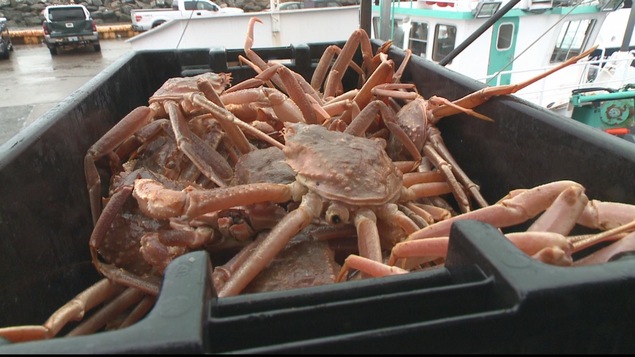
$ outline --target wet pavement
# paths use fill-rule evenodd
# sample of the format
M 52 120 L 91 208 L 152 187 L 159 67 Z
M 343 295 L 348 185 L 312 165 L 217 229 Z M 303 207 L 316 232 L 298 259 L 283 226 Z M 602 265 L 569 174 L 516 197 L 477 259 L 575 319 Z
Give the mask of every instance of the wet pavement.
M 8 60 L 0 60 L 0 145 L 4 143 L 14 135 L 26 127 L 75 91 L 96 75 L 123 55 L 131 50 L 131 46 L 122 39 L 101 40 L 101 52 L 96 52 L 91 48 L 85 48 L 61 52 L 56 56 L 51 56 L 45 44 L 33 45 L 14 45 L 14 49 Z

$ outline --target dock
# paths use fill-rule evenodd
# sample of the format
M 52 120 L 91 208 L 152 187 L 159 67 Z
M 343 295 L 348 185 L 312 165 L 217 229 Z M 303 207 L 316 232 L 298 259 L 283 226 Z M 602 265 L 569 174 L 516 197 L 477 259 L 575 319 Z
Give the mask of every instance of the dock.
M 133 30 L 131 24 L 114 24 L 110 25 L 97 25 L 97 30 L 101 39 L 106 39 L 129 38 L 139 34 L 139 32 Z M 10 36 L 14 44 L 38 44 L 43 43 L 44 34 L 42 28 L 29 28 L 23 29 L 9 30 Z

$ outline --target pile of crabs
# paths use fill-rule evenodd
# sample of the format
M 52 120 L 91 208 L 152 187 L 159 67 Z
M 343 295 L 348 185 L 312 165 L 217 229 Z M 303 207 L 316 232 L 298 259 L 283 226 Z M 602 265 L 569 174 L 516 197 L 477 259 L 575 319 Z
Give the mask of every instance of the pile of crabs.
M 593 201 L 586 197 L 583 186 L 573 181 L 556 181 L 532 188 L 514 190 L 494 204 L 488 204 L 445 147 L 436 124 L 441 118 L 462 112 L 483 120 L 492 120 L 471 110 L 493 95 L 510 94 L 526 85 L 489 88 L 455 101 L 435 97 L 424 99 L 412 84 L 400 82 L 409 54 L 398 68 L 386 54 L 390 42 L 374 51 L 365 31 L 357 29 L 343 47 L 329 46 L 309 82 L 283 65 L 264 62 L 252 49 L 253 27 L 258 20 L 251 20 L 242 61 L 255 70 L 255 77 L 232 85 L 230 73 L 207 73 L 191 77 L 171 78 L 149 100 L 149 105 L 134 109 L 90 148 L 85 159 L 85 172 L 95 227 L 89 242 L 94 265 L 104 277 L 55 313 L 43 326 L 25 326 L 0 329 L 0 335 L 15 342 L 56 336 L 69 321 L 81 320 L 86 312 L 100 305 L 109 313 L 95 313 L 68 332 L 69 336 L 87 334 L 107 328 L 123 328 L 142 318 L 153 307 L 166 266 L 179 255 L 205 248 L 214 263 L 212 282 L 219 298 L 248 293 L 287 289 L 431 269 L 443 264 L 451 223 L 461 219 L 476 219 L 502 229 L 533 220 L 528 230 L 505 234 L 523 252 L 545 263 L 565 266 L 602 263 L 634 243 L 631 232 L 635 208 L 625 204 Z M 604 240 L 616 242 L 574 262 L 573 253 Z M 345 91 L 342 83 L 345 72 L 353 70 L 360 76 L 359 87 Z M 577 224 L 602 231 L 594 235 L 568 236 Z M 100 171 L 105 165 L 110 171 L 109 183 L 102 182 Z M 568 65 L 588 55 L 584 53 L 560 66 Z M 359 51 L 362 55 L 361 64 L 351 61 Z

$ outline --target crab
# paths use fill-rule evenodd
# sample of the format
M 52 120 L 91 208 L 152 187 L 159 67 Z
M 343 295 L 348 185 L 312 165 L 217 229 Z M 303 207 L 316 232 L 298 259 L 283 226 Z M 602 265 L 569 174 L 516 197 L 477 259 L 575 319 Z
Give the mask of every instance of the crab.
M 635 228 L 635 206 L 621 203 L 589 200 L 582 185 L 574 181 L 562 180 L 540 185 L 530 189 L 513 190 L 496 204 L 443 220 L 412 233 L 403 241 L 395 245 L 386 264 L 351 255 L 346 259 L 337 281 L 344 281 L 348 271 L 355 269 L 362 271 L 369 276 L 382 276 L 407 273 L 419 263 L 445 257 L 448 247 L 450 227 L 455 222 L 461 220 L 476 220 L 490 224 L 499 229 L 504 229 L 520 225 L 530 221 L 529 227 L 524 232 L 510 232 L 504 235 L 520 249 L 530 256 L 545 263 L 562 266 L 579 266 L 606 262 L 619 253 L 632 250 Z M 573 260 L 573 254 L 605 241 L 614 241 L 611 245 L 577 261 Z M 568 236 L 576 225 L 603 231 L 600 233 L 581 236 Z M 416 260 L 417 264 L 407 266 L 406 259 Z
M 249 244 L 259 232 L 271 228 L 284 214 L 284 208 L 268 202 L 207 212 L 194 218 L 176 217 L 166 220 L 146 215 L 140 212 L 134 200 L 130 200 L 135 180 L 142 178 L 155 180 L 172 189 L 183 189 L 189 186 L 195 186 L 200 189 L 217 187 L 213 185 L 205 186 L 196 182 L 195 177 L 179 175 L 166 176 L 166 165 L 163 161 L 155 163 L 155 156 L 163 157 L 152 152 L 153 145 L 147 145 L 138 158 L 125 164 L 126 170 L 114 176 L 112 191 L 91 235 L 89 245 L 94 264 L 101 273 L 112 280 L 124 284 L 131 280 L 135 281 L 134 286 L 151 295 L 158 295 L 159 280 L 168 264 L 176 257 L 196 249 L 205 249 L 211 254 L 236 250 Z M 266 149 L 255 150 L 240 157 L 236 165 L 232 185 L 259 182 L 292 182 L 294 173 L 288 166 L 276 164 L 276 158 L 282 157 L 282 151 L 274 146 Z M 170 147 L 175 151 L 176 144 L 155 139 L 149 144 L 157 144 L 165 150 Z
M 246 60 L 258 74 L 253 80 L 229 88 L 230 75 L 209 73 L 193 78 L 176 78 L 168 81 L 149 99 L 149 104 L 135 109 L 89 149 L 85 159 L 85 170 L 95 228 L 90 240 L 91 255 L 98 269 L 107 277 L 55 313 L 47 323 L 29 331 L 51 337 L 68 321 L 81 318 L 85 311 L 116 294 L 130 303 L 145 306 L 158 294 L 161 272 L 173 257 L 189 249 L 198 249 L 209 243 L 210 230 L 216 230 L 245 246 L 234 258 L 214 271 L 214 284 L 220 297 L 240 294 L 287 247 L 290 240 L 306 227 L 330 225 L 344 235 L 353 226 L 360 256 L 375 263 L 383 262 L 382 252 L 439 220 L 448 219 L 447 211 L 418 202 L 451 192 L 448 183 L 439 182 L 440 171 L 415 172 L 427 143 L 435 140 L 431 130 L 421 130 L 443 117 L 473 108 L 494 94 L 511 94 L 514 88 L 487 89 L 457 101 L 414 98 L 429 122 L 422 126 L 413 125 L 411 114 L 400 113 L 395 120 L 387 110 L 381 125 L 377 125 L 374 112 L 388 109 L 385 88 L 413 97 L 403 87 L 391 86 L 399 82 L 408 62 L 409 52 L 399 68 L 385 55 L 391 44 L 385 43 L 373 56 L 367 34 L 361 30 L 355 31 L 342 49 L 330 47 L 321 60 L 310 84 L 284 66 L 266 63 L 253 52 L 253 25 L 258 21 L 253 19 L 245 46 Z M 285 156 L 278 161 L 290 168 L 293 177 L 290 183 L 253 180 L 238 183 L 234 171 L 242 159 L 258 150 L 248 138 L 282 150 Z M 148 228 L 140 240 L 142 259 L 134 267 L 117 265 L 117 259 L 129 252 L 115 252 L 103 257 L 105 234 L 125 214 Z M 144 153 L 159 145 L 158 137 L 167 144 L 156 152 L 169 160 L 156 171 L 149 166 L 122 169 L 121 161 L 142 162 Z M 113 178 L 105 209 L 101 211 L 100 180 L 97 165 L 102 158 L 110 159 Z M 379 139 L 386 131 L 399 140 L 414 162 L 398 162 L 386 153 L 385 141 Z M 268 131 L 283 131 L 284 138 L 276 141 L 249 123 L 259 122 L 264 112 L 277 119 Z M 359 88 L 344 92 L 343 73 L 350 67 L 360 75 Z M 256 101 L 260 102 L 243 123 L 236 114 Z M 360 66 L 351 61 L 359 46 L 363 62 Z M 211 132 L 209 122 L 217 122 L 223 130 Z M 447 163 L 435 161 L 437 167 L 455 166 L 446 156 Z M 261 226 L 243 224 L 264 217 Z M 20 334 L 22 330 L 17 328 L 0 334 Z M 274 208 L 262 215 L 257 211 L 263 207 Z M 82 326 L 75 334 L 91 330 Z M 325 74 L 336 55 L 330 74 Z M 131 196 L 139 207 L 133 207 Z M 324 93 L 318 92 L 324 83 Z
M 217 287 L 219 297 L 239 294 L 271 261 L 285 246 L 290 239 L 316 219 L 331 225 L 339 225 L 351 222 L 356 226 L 360 254 L 372 260 L 381 261 L 382 257 L 377 221 L 397 222 L 403 234 L 411 233 L 420 227 L 398 209 L 397 203 L 412 201 L 421 196 L 438 193 L 421 189 L 414 190 L 403 185 L 402 173 L 389 158 L 379 141 L 328 130 L 321 126 L 301 123 L 286 123 L 284 161 L 296 172 L 295 181 L 289 184 L 256 183 L 209 190 L 202 190 L 191 187 L 179 191 L 170 189 L 153 179 L 139 179 L 135 181 L 133 193 L 141 209 L 146 215 L 160 219 L 183 216 L 193 218 L 212 211 L 261 202 L 300 202 L 298 207 L 287 214 L 253 250 L 245 261 L 222 286 Z
M 189 113 L 195 109 L 191 100 L 194 93 L 202 96 L 206 95 L 213 98 L 230 85 L 231 75 L 227 74 L 216 74 L 212 72 L 189 78 L 174 78 L 167 81 L 153 96 L 149 101 L 149 106 L 141 106 L 136 108 L 123 118 L 95 143 L 88 150 L 84 160 L 84 166 L 87 185 L 90 197 L 93 222 L 96 223 L 101 213 L 100 195 L 101 191 L 101 179 L 95 163 L 106 156 L 111 162 L 112 171 L 121 171 L 121 162 L 129 154 L 138 148 L 144 142 L 149 140 L 160 131 L 171 131 L 181 152 L 185 153 L 202 172 L 218 185 L 225 185 L 227 180 L 231 178 L 231 169 L 225 160 L 199 140 L 194 140 L 188 127 L 183 111 Z M 160 119 L 169 116 L 170 123 Z M 202 151 L 212 157 L 201 157 Z M 238 136 L 234 142 L 244 142 Z
M 463 112 L 469 115 L 485 121 L 493 121 L 492 119 L 477 112 L 473 109 L 495 96 L 507 95 L 512 94 L 536 82 L 565 67 L 569 66 L 586 57 L 596 48 L 594 47 L 533 78 L 517 84 L 485 88 L 453 101 L 436 96 L 426 99 L 419 94 L 415 85 L 411 83 L 398 83 L 396 79 L 391 83 L 378 83 L 371 87 L 370 91 L 376 100 L 371 102 L 358 115 L 365 119 L 355 118 L 359 122 L 369 122 L 378 112 L 387 113 L 380 101 L 388 103 L 395 108 L 396 113 L 389 121 L 395 125 L 399 126 L 409 139 L 389 140 L 388 150 L 393 160 L 399 160 L 405 157 L 421 162 L 423 154 L 430 164 L 440 172 L 451 186 L 454 197 L 461 211 L 466 212 L 473 210 L 468 196 L 472 197 L 481 208 L 489 205 L 480 193 L 479 187 L 464 173 L 445 146 L 440 132 L 436 125 L 439 121 L 445 117 Z M 403 148 L 403 142 L 411 142 L 415 148 L 409 147 Z M 397 72 L 401 73 L 408 58 L 408 55 Z M 399 106 L 398 101 L 405 103 Z

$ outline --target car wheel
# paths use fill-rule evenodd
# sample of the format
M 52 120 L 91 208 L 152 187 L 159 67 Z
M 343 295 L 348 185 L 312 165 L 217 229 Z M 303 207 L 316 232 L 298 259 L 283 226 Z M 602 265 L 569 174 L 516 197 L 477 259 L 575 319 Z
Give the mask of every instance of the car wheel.
M 165 22 L 166 21 L 159 21 L 155 23 L 152 26 L 152 28 L 155 28 L 159 26 Z
M 98 43 L 97 45 L 94 45 L 94 48 L 95 52 L 99 52 L 101 51 L 101 47 Z
M 57 48 L 55 47 L 51 48 L 49 48 L 50 54 L 54 56 L 58 54 Z

